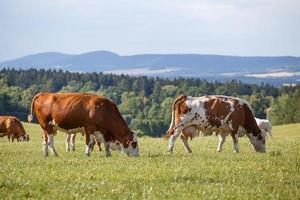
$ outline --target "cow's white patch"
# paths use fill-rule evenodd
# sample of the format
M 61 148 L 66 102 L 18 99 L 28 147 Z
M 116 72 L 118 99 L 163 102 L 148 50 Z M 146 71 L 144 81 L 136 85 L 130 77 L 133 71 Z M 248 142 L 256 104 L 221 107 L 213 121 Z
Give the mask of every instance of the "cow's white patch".
M 189 122 L 192 124 L 201 124 L 203 125 L 207 123 L 206 110 L 204 107 L 204 105 L 205 97 L 189 97 L 185 102 L 190 110 L 190 114 L 191 113 L 188 117 L 184 116 L 182 118 L 183 122 Z
M 44 140 L 42 144 L 43 144 L 43 149 L 42 147 L 43 153 L 43 154 L 45 157 L 48 156 L 48 142 Z
M 70 135 L 68 134 L 66 134 L 65 137 L 66 151 L 70 151 Z
M 219 135 L 219 142 L 217 150 L 217 152 L 221 152 L 222 150 L 223 145 L 225 142 L 227 134 L 223 134 L 225 133 L 222 134 L 222 133 Z

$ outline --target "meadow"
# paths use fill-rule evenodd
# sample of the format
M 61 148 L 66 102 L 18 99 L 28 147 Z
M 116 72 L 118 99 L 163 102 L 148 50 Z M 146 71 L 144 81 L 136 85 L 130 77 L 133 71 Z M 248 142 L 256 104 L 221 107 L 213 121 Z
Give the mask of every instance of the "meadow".
M 185 153 L 182 142 L 177 140 L 175 146 L 174 153 L 171 155 L 166 152 L 167 146 L 167 141 L 160 138 L 151 138 L 147 137 L 139 138 L 140 158 L 131 158 L 120 152 L 112 152 L 112 157 L 106 158 L 103 152 L 93 151 L 90 157 L 84 156 L 84 138 L 78 134 L 75 152 L 65 152 L 64 134 L 59 132 L 55 139 L 55 145 L 60 157 L 56 158 L 51 155 L 47 158 L 42 157 L 41 128 L 35 124 L 24 123 L 25 128 L 30 135 L 30 143 L 9 143 L 6 138 L 0 138 L 0 199 L 300 199 L 300 124 L 273 126 L 273 139 L 267 140 L 267 153 L 263 154 L 255 153 L 247 138 L 241 138 L 240 143 L 240 153 L 235 155 L 232 151 L 232 139 L 228 137 L 222 153 L 216 153 L 218 138 L 214 136 L 196 138 L 190 142 L 193 151 L 192 155 Z

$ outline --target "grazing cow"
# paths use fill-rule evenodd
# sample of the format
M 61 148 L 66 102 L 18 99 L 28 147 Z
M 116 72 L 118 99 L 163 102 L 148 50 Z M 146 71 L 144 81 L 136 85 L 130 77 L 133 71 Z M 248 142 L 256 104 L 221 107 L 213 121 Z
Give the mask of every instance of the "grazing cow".
M 192 152 L 187 141 L 188 137 L 194 137 L 200 130 L 205 132 L 209 131 L 211 132 L 215 131 L 220 134 L 220 140 L 218 148 L 220 152 L 223 144 L 228 133 L 233 137 L 233 150 L 237 153 L 239 152 L 238 143 L 238 134 L 240 131 L 244 131 L 248 137 L 252 145 L 257 152 L 265 152 L 265 138 L 264 131 L 260 130 L 255 121 L 250 105 L 244 100 L 233 97 L 221 96 L 217 95 L 213 96 L 191 97 L 184 95 L 180 96 L 174 101 L 172 111 L 172 120 L 169 128 L 165 136 L 165 137 L 169 139 L 168 151 L 172 153 L 174 145 L 177 138 L 181 133 L 181 138 L 187 152 Z
M 255 118 L 256 121 L 259 128 L 263 130 L 267 133 L 268 133 L 268 134 L 272 139 L 272 124 L 269 120 L 265 119 L 263 119 Z
M 29 141 L 29 135 L 27 134 L 26 133 L 24 128 L 22 124 L 19 119 L 13 116 L 0 116 L 0 137 L 2 137 L 7 136 L 9 141 L 10 141 L 10 137 L 12 140 L 12 143 L 16 137 L 17 141 Z
M 107 157 L 111 155 L 109 149 L 110 143 L 118 143 L 121 150 L 129 156 L 139 156 L 139 151 L 137 137 L 128 127 L 125 121 L 122 117 L 115 103 L 111 100 L 105 97 L 82 93 L 38 93 L 33 99 L 31 105 L 31 112 L 27 120 L 32 121 L 32 112 L 34 111 L 38 121 L 44 131 L 43 138 L 43 151 L 45 156 L 48 156 L 48 143 L 51 152 L 54 156 L 58 156 L 54 146 L 53 135 L 59 130 L 63 131 L 69 134 L 80 132 L 86 134 L 86 155 L 90 155 L 91 149 L 94 142 L 94 136 L 100 141 L 104 143 Z

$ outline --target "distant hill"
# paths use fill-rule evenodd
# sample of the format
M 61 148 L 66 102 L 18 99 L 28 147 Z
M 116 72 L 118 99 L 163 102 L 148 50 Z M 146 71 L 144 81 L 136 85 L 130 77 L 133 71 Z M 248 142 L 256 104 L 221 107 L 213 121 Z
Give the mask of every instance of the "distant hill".
M 107 51 L 96 51 L 77 55 L 65 54 L 54 52 L 49 52 L 30 55 L 16 59 L 7 61 L 0 63 L 0 68 L 8 67 L 11 68 L 20 68 L 24 69 L 33 68 L 53 68 L 71 71 L 88 72 L 100 72 L 122 74 L 155 76 L 172 77 L 198 77 L 223 79 L 242 78 L 246 80 L 255 78 L 257 74 L 266 74 L 265 77 L 258 76 L 258 78 L 277 78 L 281 77 L 288 81 L 292 76 L 294 82 L 300 79 L 300 57 L 285 56 L 271 57 L 261 57 L 257 56 L 253 57 L 211 55 L 189 54 L 144 54 L 128 56 L 121 56 L 115 53 Z

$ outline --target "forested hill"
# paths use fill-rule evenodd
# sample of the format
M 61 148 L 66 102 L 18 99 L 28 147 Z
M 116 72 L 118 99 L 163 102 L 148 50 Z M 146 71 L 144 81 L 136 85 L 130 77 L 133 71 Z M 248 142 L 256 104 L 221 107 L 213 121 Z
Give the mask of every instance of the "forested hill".
M 273 107 L 270 115 L 271 121 L 276 124 L 300 122 L 300 87 L 286 87 L 276 88 L 267 84 L 263 85 L 247 84 L 237 81 L 232 81 L 224 83 L 214 82 L 193 78 L 188 79 L 180 78 L 170 80 L 168 79 L 140 77 L 133 77 L 122 75 L 116 75 L 97 73 L 74 73 L 57 70 L 32 69 L 26 70 L 2 69 L 0 72 L 0 115 L 14 115 L 24 120 L 28 117 L 31 100 L 36 93 L 41 92 L 87 92 L 106 96 L 114 100 L 117 104 L 122 114 L 132 129 L 136 130 L 140 134 L 145 134 L 153 136 L 160 136 L 164 134 L 170 123 L 172 102 L 175 97 L 182 94 L 186 94 L 192 96 L 198 96 L 214 94 L 225 95 L 230 95 L 240 97 L 249 101 L 257 117 L 266 118 L 266 108 Z
M 110 72 L 119 74 L 121 73 L 134 75 L 138 75 L 174 77 L 213 77 L 217 75 L 224 78 L 233 77 L 238 78 L 253 77 L 259 73 L 289 72 L 291 76 L 300 76 L 300 57 L 286 56 L 266 57 L 252 56 L 254 57 L 214 55 L 194 54 L 142 54 L 126 56 L 122 56 L 112 52 L 106 51 L 95 51 L 76 55 L 74 54 L 66 54 L 55 52 L 48 52 L 35 54 L 26 56 L 12 60 L 0 62 L 0 69 L 6 67 L 18 69 L 40 68 L 47 69 L 59 69 L 71 71 L 86 72 Z

